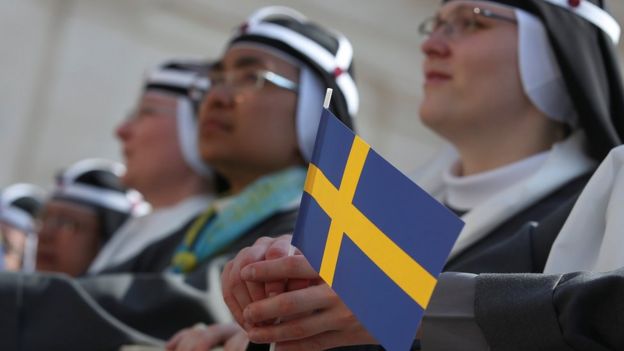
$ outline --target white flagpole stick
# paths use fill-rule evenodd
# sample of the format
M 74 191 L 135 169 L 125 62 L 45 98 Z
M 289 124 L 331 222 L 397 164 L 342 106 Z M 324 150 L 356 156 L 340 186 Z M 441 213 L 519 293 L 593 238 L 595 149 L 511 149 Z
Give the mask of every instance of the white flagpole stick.
M 328 109 L 330 105 L 331 97 L 332 97 L 333 89 L 329 88 L 327 88 L 326 93 L 324 100 L 323 107 L 326 109 Z M 289 249 L 288 257 L 294 255 L 295 249 L 295 247 L 291 245 Z M 270 348 L 269 351 L 275 351 L 276 345 L 275 341 L 274 342 L 270 344 Z M 279 318 L 275 321 L 275 324 L 279 324 L 281 322 Z
M 323 107 L 328 110 L 330 103 L 333 91 L 333 89 L 329 88 L 327 88 L 325 97 Z
M 289 248 L 288 256 L 293 256 L 295 252 L 295 247 L 291 244 Z M 276 343 L 274 342 L 270 344 L 270 346 L 269 351 L 275 351 L 276 347 Z M 278 324 L 281 322 L 280 318 L 278 318 L 275 322 L 274 324 Z M 287 282 L 287 280 L 285 283 L 286 286 Z

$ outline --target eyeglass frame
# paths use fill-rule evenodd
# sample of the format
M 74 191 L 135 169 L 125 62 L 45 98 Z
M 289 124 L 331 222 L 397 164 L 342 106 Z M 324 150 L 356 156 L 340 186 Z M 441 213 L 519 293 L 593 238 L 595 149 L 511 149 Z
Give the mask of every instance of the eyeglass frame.
M 84 229 L 84 223 L 81 223 L 81 221 L 73 219 L 67 216 L 61 216 L 57 215 L 51 216 L 41 215 L 35 220 L 36 226 L 36 232 L 38 233 L 45 228 L 54 231 L 65 231 L 71 233 L 77 233 Z
M 138 120 L 141 116 L 152 117 L 161 116 L 165 117 L 170 116 L 174 116 L 177 114 L 177 110 L 173 108 L 165 107 L 155 107 L 137 106 L 133 108 L 126 114 L 125 121 L 133 121 Z
M 264 87 L 265 82 L 268 82 L 280 88 L 297 93 L 300 84 L 270 70 L 262 69 L 253 72 L 256 76 L 256 82 L 252 90 L 259 90 Z M 241 90 L 241 87 L 235 87 L 231 82 L 227 82 L 227 78 L 221 83 L 217 84 L 213 84 L 209 75 L 206 76 L 198 77 L 189 90 L 189 95 L 191 99 L 197 102 L 203 101 L 210 90 L 220 87 L 226 87 L 235 91 Z M 225 77 L 231 77 L 234 71 L 231 71 L 227 73 L 223 73 Z
M 456 32 L 456 28 L 447 20 L 444 20 L 440 18 L 439 14 L 425 18 L 419 25 L 418 30 L 419 34 L 427 38 L 441 28 L 443 29 L 443 32 L 448 38 L 452 38 L 452 33 Z M 500 20 L 516 24 L 517 23 L 517 19 L 513 17 L 498 14 L 488 9 L 484 9 L 479 7 L 471 7 L 471 13 L 474 19 L 477 16 L 481 16 L 492 19 Z M 431 30 L 427 28 L 428 24 L 432 23 L 436 24 L 436 20 L 439 25 Z M 470 26 L 474 26 L 474 21 Z M 467 8 L 466 6 L 462 6 L 463 8 Z M 449 27 L 451 31 L 449 32 Z

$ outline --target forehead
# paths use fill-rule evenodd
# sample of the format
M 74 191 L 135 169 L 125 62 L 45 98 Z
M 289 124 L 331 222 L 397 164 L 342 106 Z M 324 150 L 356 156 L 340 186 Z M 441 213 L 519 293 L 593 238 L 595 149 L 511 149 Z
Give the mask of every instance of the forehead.
M 155 105 L 168 107 L 169 106 L 175 106 L 177 102 L 177 96 L 171 93 L 166 92 L 157 90 L 151 90 L 147 89 L 140 97 L 140 103 L 143 104 Z
M 86 218 L 95 217 L 96 213 L 93 208 L 66 200 L 56 199 L 51 199 L 45 204 L 42 212 L 44 215 L 48 215 L 52 214 L 57 215 L 61 215 L 76 218 Z
M 497 13 L 502 15 L 513 16 L 514 12 L 513 8 L 509 6 L 504 5 L 490 1 L 480 0 L 452 0 L 443 4 L 440 9 L 438 13 L 442 15 L 450 13 L 457 10 L 461 8 L 472 8 L 477 7 L 482 9 L 486 9 L 494 11 Z
M 297 69 L 296 65 L 275 53 L 270 49 L 266 49 L 260 46 L 241 44 L 235 44 L 227 49 L 221 59 L 217 63 L 213 65 L 213 70 L 228 70 L 240 68 L 253 67 L 275 70 L 288 71 Z

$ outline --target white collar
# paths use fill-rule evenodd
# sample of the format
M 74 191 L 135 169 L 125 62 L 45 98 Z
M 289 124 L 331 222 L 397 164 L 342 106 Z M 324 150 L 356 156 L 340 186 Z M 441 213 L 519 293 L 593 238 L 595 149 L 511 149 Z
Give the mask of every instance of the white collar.
M 550 154 L 539 170 L 530 176 L 500 192 L 461 217 L 466 223 L 448 258 L 451 259 L 472 245 L 485 237 L 498 226 L 534 204 L 572 180 L 591 171 L 595 166 L 596 162 L 585 154 L 585 135 L 580 131 L 575 133 L 563 141 L 554 145 Z
M 173 233 L 209 206 L 214 200 L 214 195 L 197 195 L 185 199 L 174 205 L 167 207 L 155 209 L 150 213 L 141 217 L 131 218 L 122 225 L 100 251 L 89 268 L 88 274 L 95 274 L 107 268 L 122 263 L 136 255 L 151 244 Z
M 585 134 L 581 131 L 577 131 L 565 140 L 554 145 L 542 166 L 533 174 L 492 196 L 462 216 L 465 225 L 448 258 L 451 259 L 473 244 L 485 237 L 499 225 L 573 179 L 590 171 L 595 167 L 596 162 L 585 154 L 586 145 Z M 425 169 L 418 172 L 414 178 L 416 183 L 435 198 L 441 201 L 445 198 L 446 188 L 442 175 L 458 158 L 456 150 L 448 146 L 434 158 L 428 162 Z
M 459 167 L 459 162 L 457 162 L 451 167 L 445 170 L 443 174 L 443 180 L 446 190 L 444 201 L 445 204 L 456 210 L 467 211 L 472 209 L 509 187 L 527 178 L 537 172 L 546 160 L 551 151 L 549 150 L 526 158 L 516 162 L 488 171 L 468 176 L 459 176 L 455 175 Z

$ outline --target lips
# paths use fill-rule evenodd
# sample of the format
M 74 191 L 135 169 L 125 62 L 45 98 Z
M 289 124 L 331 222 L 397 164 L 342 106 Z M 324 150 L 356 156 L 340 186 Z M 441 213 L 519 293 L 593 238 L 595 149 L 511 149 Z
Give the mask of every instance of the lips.
M 200 126 L 200 130 L 202 134 L 211 134 L 221 132 L 228 132 L 232 130 L 232 125 L 225 123 L 213 118 L 208 118 L 201 121 Z
M 432 84 L 444 82 L 449 81 L 452 77 L 451 75 L 442 71 L 434 70 L 428 70 L 425 72 L 426 84 Z

